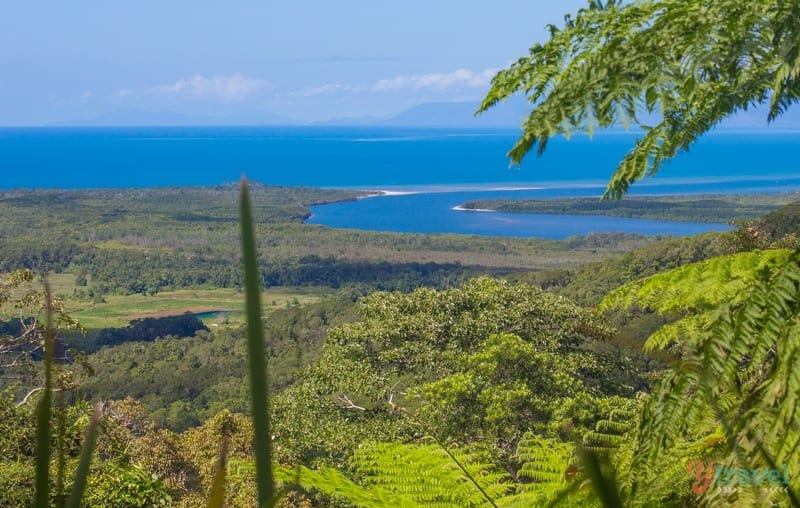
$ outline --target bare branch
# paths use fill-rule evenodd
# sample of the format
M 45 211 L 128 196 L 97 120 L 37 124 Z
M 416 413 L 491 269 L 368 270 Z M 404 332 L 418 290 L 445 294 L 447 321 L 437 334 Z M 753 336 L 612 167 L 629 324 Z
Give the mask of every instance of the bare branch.
M 353 409 L 357 410 L 366 411 L 366 408 L 359 406 L 355 404 L 344 394 L 343 394 L 333 396 L 339 402 L 343 404 L 343 409 Z
M 38 387 L 29 391 L 22 400 L 18 403 L 17 403 L 16 407 L 20 407 L 26 404 L 31 396 L 36 393 L 45 389 L 45 387 Z M 61 390 L 57 388 L 53 388 L 52 391 L 55 392 L 61 391 Z
M 388 404 L 390 407 L 391 412 L 398 412 L 402 413 L 406 412 L 406 409 L 397 405 L 397 404 L 393 402 L 394 395 L 395 393 L 395 389 L 401 381 L 397 381 L 391 386 L 389 393 Z M 396 392 L 400 395 L 405 396 L 407 392 Z

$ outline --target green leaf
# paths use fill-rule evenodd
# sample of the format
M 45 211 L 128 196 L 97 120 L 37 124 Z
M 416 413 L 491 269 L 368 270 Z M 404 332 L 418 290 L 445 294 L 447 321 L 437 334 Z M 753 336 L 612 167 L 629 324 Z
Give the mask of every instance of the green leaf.
M 259 506 L 264 506 L 274 501 L 275 494 L 271 460 L 272 455 L 269 413 L 269 401 L 267 387 L 267 371 L 263 327 L 261 318 L 260 283 L 251 206 L 246 179 L 243 177 L 241 182 L 240 203 L 241 240 L 244 265 L 249 371 L 251 390 L 251 407 L 253 418 L 258 495 Z
M 95 406 L 87 428 L 83 445 L 81 450 L 80 461 L 74 475 L 73 485 L 71 491 L 68 504 L 68 508 L 80 508 L 88 478 L 91 461 L 97 438 L 99 426 L 102 415 L 103 406 L 102 402 L 98 402 Z
M 800 99 L 800 6 L 795 2 L 719 0 L 639 0 L 595 2 L 566 18 L 563 28 L 551 27 L 549 40 L 534 45 L 526 56 L 497 73 L 477 113 L 484 111 L 516 93 L 524 93 L 534 107 L 523 123 L 523 133 L 508 153 L 513 163 L 519 163 L 534 147 L 540 156 L 552 137 L 580 132 L 592 133 L 594 128 L 633 124 L 644 127 L 645 133 L 619 164 L 606 190 L 605 198 L 618 198 L 625 194 L 633 182 L 658 171 L 663 163 L 693 145 L 696 139 L 736 112 L 769 102 L 771 121 Z M 658 113 L 652 127 L 642 124 L 636 116 L 643 111 Z
M 44 371 L 45 377 L 43 395 L 37 408 L 36 449 L 36 465 L 35 504 L 36 508 L 49 508 L 49 477 L 51 432 L 50 421 L 52 410 L 52 378 L 54 347 L 54 335 L 52 321 L 52 296 L 49 285 L 45 280 L 45 309 L 46 323 L 44 337 Z
M 228 436 L 223 433 L 219 456 L 215 469 L 210 492 L 207 503 L 207 508 L 223 508 L 225 504 L 226 472 L 227 470 L 227 456 Z

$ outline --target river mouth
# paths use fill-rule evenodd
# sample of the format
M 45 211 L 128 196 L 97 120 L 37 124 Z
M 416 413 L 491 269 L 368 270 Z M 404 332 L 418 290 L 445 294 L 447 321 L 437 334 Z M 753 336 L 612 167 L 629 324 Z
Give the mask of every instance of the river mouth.
M 634 234 L 683 236 L 712 231 L 726 231 L 732 229 L 729 224 L 675 221 L 590 215 L 529 214 L 496 212 L 475 212 L 462 210 L 458 207 L 467 201 L 487 199 L 543 199 L 555 197 L 575 197 L 587 195 L 587 188 L 573 187 L 496 190 L 439 192 L 385 195 L 351 201 L 312 206 L 312 215 L 306 222 L 335 228 L 407 233 L 446 234 L 459 234 L 509 237 L 563 239 L 576 235 L 617 232 Z

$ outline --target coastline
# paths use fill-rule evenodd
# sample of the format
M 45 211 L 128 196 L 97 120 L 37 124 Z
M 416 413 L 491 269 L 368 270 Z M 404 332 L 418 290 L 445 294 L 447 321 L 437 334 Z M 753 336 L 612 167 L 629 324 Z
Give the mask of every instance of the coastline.
M 457 205 L 457 206 L 451 208 L 452 210 L 470 212 L 498 212 L 498 210 L 491 209 L 485 208 L 466 208 L 461 205 Z
M 462 211 L 490 211 L 515 215 L 566 215 L 585 216 L 592 215 L 619 218 L 632 218 L 722 224 L 755 219 L 792 202 L 800 201 L 800 190 L 781 193 L 720 194 L 677 194 L 633 195 L 617 201 L 601 201 L 596 198 L 581 197 L 518 199 L 507 197 L 466 201 L 451 209 Z
M 378 197 L 398 196 L 414 194 L 418 194 L 421 192 L 405 191 L 381 190 L 374 190 L 376 191 L 371 191 L 367 194 L 358 196 L 356 199 L 364 199 Z
M 709 231 L 725 231 L 731 228 L 727 220 L 672 220 L 667 216 L 621 217 L 597 211 L 575 214 L 562 210 L 547 214 L 509 213 L 493 210 L 487 206 L 464 207 L 465 202 L 496 199 L 516 199 L 569 198 L 587 195 L 584 188 L 538 188 L 534 190 L 506 191 L 493 190 L 420 193 L 405 193 L 389 199 L 366 199 L 313 207 L 313 218 L 305 222 L 332 228 L 417 234 L 458 234 L 488 236 L 563 239 L 571 236 L 598 233 L 622 233 L 681 236 L 697 234 Z M 585 198 L 593 203 L 599 201 L 599 197 Z

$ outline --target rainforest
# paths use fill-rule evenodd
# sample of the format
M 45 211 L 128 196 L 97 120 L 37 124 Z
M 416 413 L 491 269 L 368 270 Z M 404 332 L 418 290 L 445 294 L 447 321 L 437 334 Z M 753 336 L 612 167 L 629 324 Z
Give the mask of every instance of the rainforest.
M 206 39 L 240 7 L 159 27 L 161 16 L 97 16 L 70 22 L 72 11 L 59 16 L 95 36 L 94 20 L 127 19 L 100 43 L 78 45 L 84 34 L 33 41 L 11 22 L 0 34 L 29 42 L 3 86 L 0 113 L 23 124 L 0 129 L 0 418 L 0 505 L 46 507 L 521 507 L 800 506 L 800 208 L 795 131 L 735 131 L 752 113 L 773 124 L 788 117 L 800 98 L 800 3 L 759 0 L 589 0 L 522 55 L 501 70 L 414 73 L 412 63 L 437 56 L 442 40 L 422 46 L 384 46 L 395 24 L 425 41 L 427 31 L 404 10 L 379 12 L 393 24 L 364 24 L 390 33 L 336 56 L 317 52 L 365 29 L 352 21 L 332 35 L 347 7 L 286 17 L 264 29 L 258 16 L 242 16 L 208 47 Z M 499 216 L 506 230 L 397 229 L 380 220 L 368 228 L 313 220 L 323 210 L 364 210 L 377 203 L 420 203 L 475 184 L 492 195 L 467 192 L 446 211 L 469 223 Z M 258 65 L 278 69 L 270 80 L 233 74 L 158 75 L 167 67 L 181 73 L 226 54 L 216 67 L 246 66 L 250 39 L 272 48 L 262 33 L 279 34 L 281 57 L 257 55 Z M 45 114 L 131 105 L 187 111 L 108 112 L 92 121 L 106 127 L 52 126 Z M 111 65 L 127 52 L 116 45 L 118 34 L 143 62 L 126 86 L 92 73 L 91 60 Z M 53 92 L 39 87 L 73 54 L 96 56 L 66 67 L 93 78 Z M 515 128 L 470 130 L 471 121 L 518 104 Z M 523 195 L 517 173 L 478 177 L 508 160 L 514 165 L 538 161 L 539 180 L 526 176 Z M 521 218 L 572 224 L 576 232 L 541 234 L 516 230 Z M 415 106 L 394 117 L 351 117 L 352 112 L 381 111 L 376 96 Z M 428 207 L 408 206 L 394 214 L 429 227 L 438 223 Z M 605 225 L 644 224 L 644 229 L 577 230 L 597 215 Z M 504 12 L 492 39 L 512 35 L 517 12 Z M 461 28 L 461 45 L 494 43 Z M 161 124 L 107 128 L 118 117 Z M 483 9 L 474 28 L 498 21 L 496 9 Z M 396 77 L 358 75 L 368 68 L 395 68 Z M 324 35 L 309 53 L 296 52 L 317 30 Z M 282 31 L 295 17 L 309 22 L 311 30 Z M 458 127 L 429 127 L 445 111 Z M 658 221 L 670 221 L 680 234 L 657 234 Z M 271 115 L 264 107 L 279 107 L 306 120 Z M 458 97 L 472 97 L 481 90 L 464 117 Z M 328 84 L 304 81 L 325 68 Z M 58 39 L 37 67 L 36 52 Z M 248 124 L 217 129 L 200 121 Z M 465 2 L 441 19 L 470 11 Z M 16 23 L 36 35 L 38 23 Z M 139 24 L 157 49 L 150 53 Z M 447 22 L 431 24 L 442 38 Z M 201 25 L 201 40 L 185 31 Z M 14 6 L 11 17 L 31 14 Z
M 775 363 L 774 346 L 764 345 L 763 356 L 731 367 L 722 357 L 714 380 L 742 385 L 720 409 L 715 398 L 674 399 L 675 389 L 696 391 L 705 374 L 690 367 L 708 348 L 757 346 L 715 345 L 708 327 L 725 325 L 714 316 L 751 290 L 772 291 L 799 242 L 797 201 L 754 218 L 766 196 L 716 197 L 728 201 L 739 224 L 733 231 L 678 238 L 612 234 L 549 240 L 399 234 L 329 229 L 301 223 L 311 203 L 354 198 L 353 192 L 251 186 L 269 385 L 273 459 L 284 505 L 380 506 L 390 499 L 416 506 L 436 502 L 461 506 L 546 504 L 569 490 L 582 475 L 578 451 L 593 450 L 612 463 L 623 489 L 652 503 L 690 503 L 697 498 L 695 483 L 714 467 L 727 468 L 725 431 L 716 415 L 761 402 L 748 393 L 763 388 L 764 365 Z M 221 441 L 227 442 L 227 502 L 235 507 L 256 504 L 243 272 L 239 269 L 237 187 L 163 188 L 121 191 L 9 191 L 2 195 L 3 261 L 3 438 L 2 489 L 5 505 L 24 504 L 34 486 L 36 405 L 42 395 L 44 350 L 37 337 L 49 313 L 55 331 L 53 433 L 55 469 L 74 470 L 94 402 L 103 401 L 103 416 L 84 502 L 91 506 L 145 505 L 194 506 L 202 504 L 212 486 Z M 733 494 L 728 474 L 718 477 L 705 495 L 784 500 L 785 491 L 741 480 Z M 731 314 L 772 312 L 759 300 L 737 303 Z M 569 504 L 592 503 L 591 492 L 582 488 L 570 493 Z M 778 466 L 787 482 L 794 481 L 791 453 Z M 65 496 L 71 483 L 53 484 L 53 495 Z M 46 280 L 53 298 L 50 308 L 43 304 Z M 659 446 L 651 441 L 654 434 L 669 438 Z

